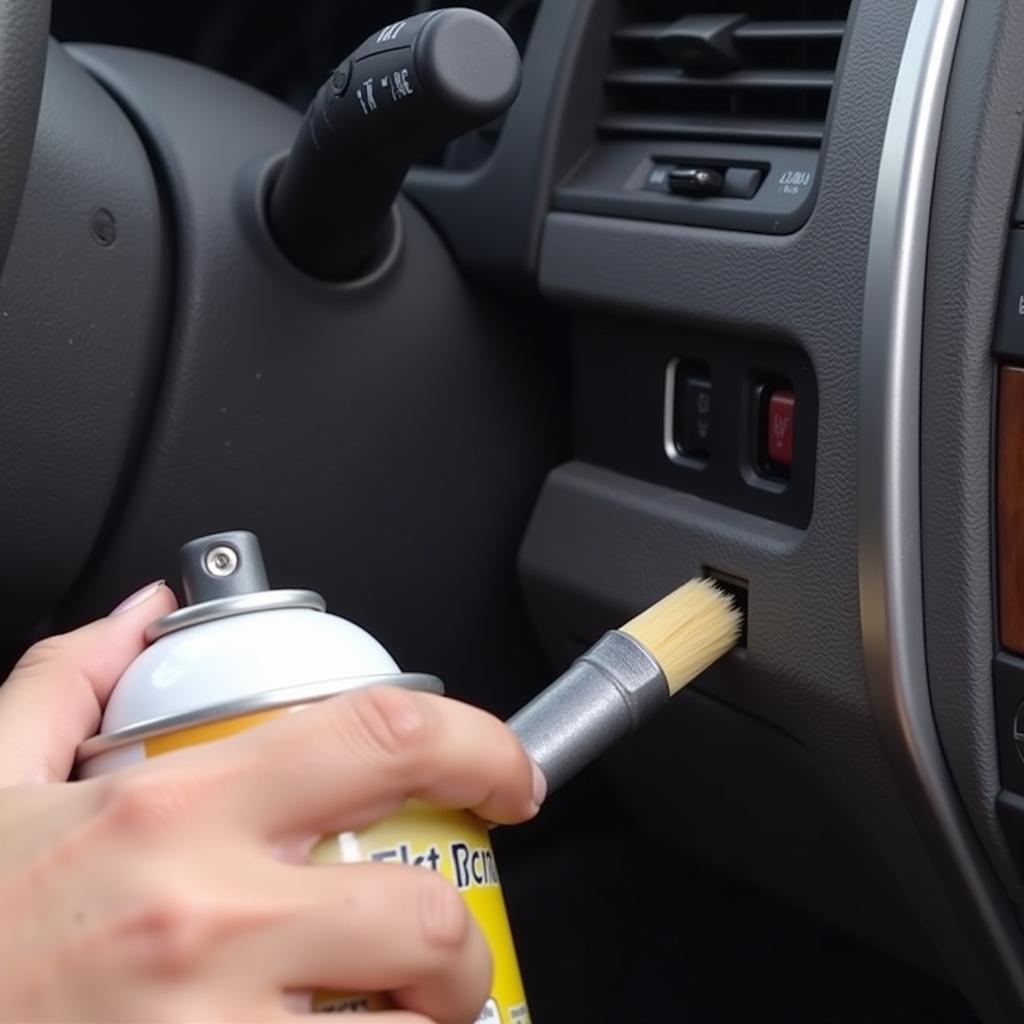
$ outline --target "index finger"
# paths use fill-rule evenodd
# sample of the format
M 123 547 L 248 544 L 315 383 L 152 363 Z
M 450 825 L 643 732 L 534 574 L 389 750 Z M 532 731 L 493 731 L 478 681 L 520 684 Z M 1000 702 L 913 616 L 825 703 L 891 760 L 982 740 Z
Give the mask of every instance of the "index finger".
M 210 795 L 229 814 L 249 822 L 269 836 L 317 830 L 327 832 L 359 829 L 392 813 L 411 797 L 437 806 L 471 810 L 487 821 L 506 824 L 526 820 L 535 814 L 544 795 L 539 776 L 515 735 L 499 720 L 478 709 L 447 698 L 389 687 L 374 687 L 333 698 L 193 752 L 198 759 L 218 758 L 219 792 Z

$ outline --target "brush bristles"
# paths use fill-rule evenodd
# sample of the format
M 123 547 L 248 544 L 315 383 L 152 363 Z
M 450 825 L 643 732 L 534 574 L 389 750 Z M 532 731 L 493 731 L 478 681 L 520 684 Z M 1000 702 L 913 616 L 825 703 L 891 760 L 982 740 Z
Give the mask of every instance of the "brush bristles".
M 640 642 L 657 660 L 667 680 L 670 694 L 675 694 L 737 643 L 741 635 L 742 614 L 735 606 L 732 598 L 708 579 L 694 579 L 683 585 L 625 624 L 620 630 Z

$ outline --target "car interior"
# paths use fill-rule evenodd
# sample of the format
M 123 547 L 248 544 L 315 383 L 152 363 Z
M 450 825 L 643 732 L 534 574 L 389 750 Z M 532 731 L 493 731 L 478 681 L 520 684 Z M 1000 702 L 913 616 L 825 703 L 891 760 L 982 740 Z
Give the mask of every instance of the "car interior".
M 508 718 L 598 638 L 692 576 L 716 579 L 746 614 L 741 642 L 650 722 L 555 794 L 536 820 L 493 837 L 534 1022 L 1024 1022 L 1024 190 L 1017 184 L 1024 133 L 1024 4 L 1010 0 L 477 0 L 446 16 L 459 25 L 409 70 L 396 39 L 446 4 L 432 0 L 186 0 L 163 6 L 108 0 L 0 1 L 0 653 L 7 668 L 32 640 L 100 616 L 148 578 L 176 580 L 178 547 L 213 530 L 254 530 L 277 586 L 309 588 L 381 640 L 403 669 L 439 675 L 450 695 Z M 510 37 L 522 65 L 487 48 Z

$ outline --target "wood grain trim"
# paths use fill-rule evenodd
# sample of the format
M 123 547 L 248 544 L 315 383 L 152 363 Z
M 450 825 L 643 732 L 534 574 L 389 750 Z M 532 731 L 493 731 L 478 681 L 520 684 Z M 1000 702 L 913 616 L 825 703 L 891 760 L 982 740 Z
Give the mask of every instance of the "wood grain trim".
M 1004 366 L 1000 369 L 998 405 L 997 450 L 997 506 L 998 542 L 997 561 L 1000 637 L 1002 646 L 1018 654 L 1024 654 L 1024 368 Z

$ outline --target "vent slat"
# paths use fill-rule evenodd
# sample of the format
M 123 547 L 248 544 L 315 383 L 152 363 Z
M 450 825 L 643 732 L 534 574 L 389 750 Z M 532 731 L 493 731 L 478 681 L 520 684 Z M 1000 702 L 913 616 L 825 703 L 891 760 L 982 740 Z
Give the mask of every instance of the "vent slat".
M 845 23 L 841 21 L 752 21 L 741 25 L 735 30 L 734 37 L 737 42 L 796 42 L 829 41 L 840 42 L 845 30 Z
M 659 22 L 657 23 L 641 23 L 624 25 L 615 30 L 612 37 L 614 42 L 639 43 L 655 43 L 668 24 Z
M 851 0 L 833 0 L 812 4 L 804 0 L 653 0 L 621 0 L 621 19 L 611 36 L 610 62 L 604 77 L 606 104 L 597 128 L 605 136 L 730 140 L 810 146 L 820 146 Z
M 840 42 L 845 29 L 845 22 L 833 20 L 829 21 L 751 21 L 738 26 L 733 37 L 739 42 L 749 43 L 772 42 Z M 613 40 L 622 43 L 656 43 L 659 36 L 671 23 L 655 22 L 647 22 L 621 26 L 613 32 Z
M 833 73 L 809 70 L 743 70 L 716 75 L 694 76 L 668 68 L 655 68 L 629 67 L 612 70 L 606 76 L 606 84 L 618 88 L 682 89 L 693 88 L 728 89 L 798 89 L 831 90 L 833 83 Z
M 820 146 L 824 131 L 824 122 L 787 119 L 720 119 L 704 116 L 613 113 L 600 118 L 599 130 L 608 136 L 724 140 L 735 140 L 750 143 L 783 144 L 802 146 Z

